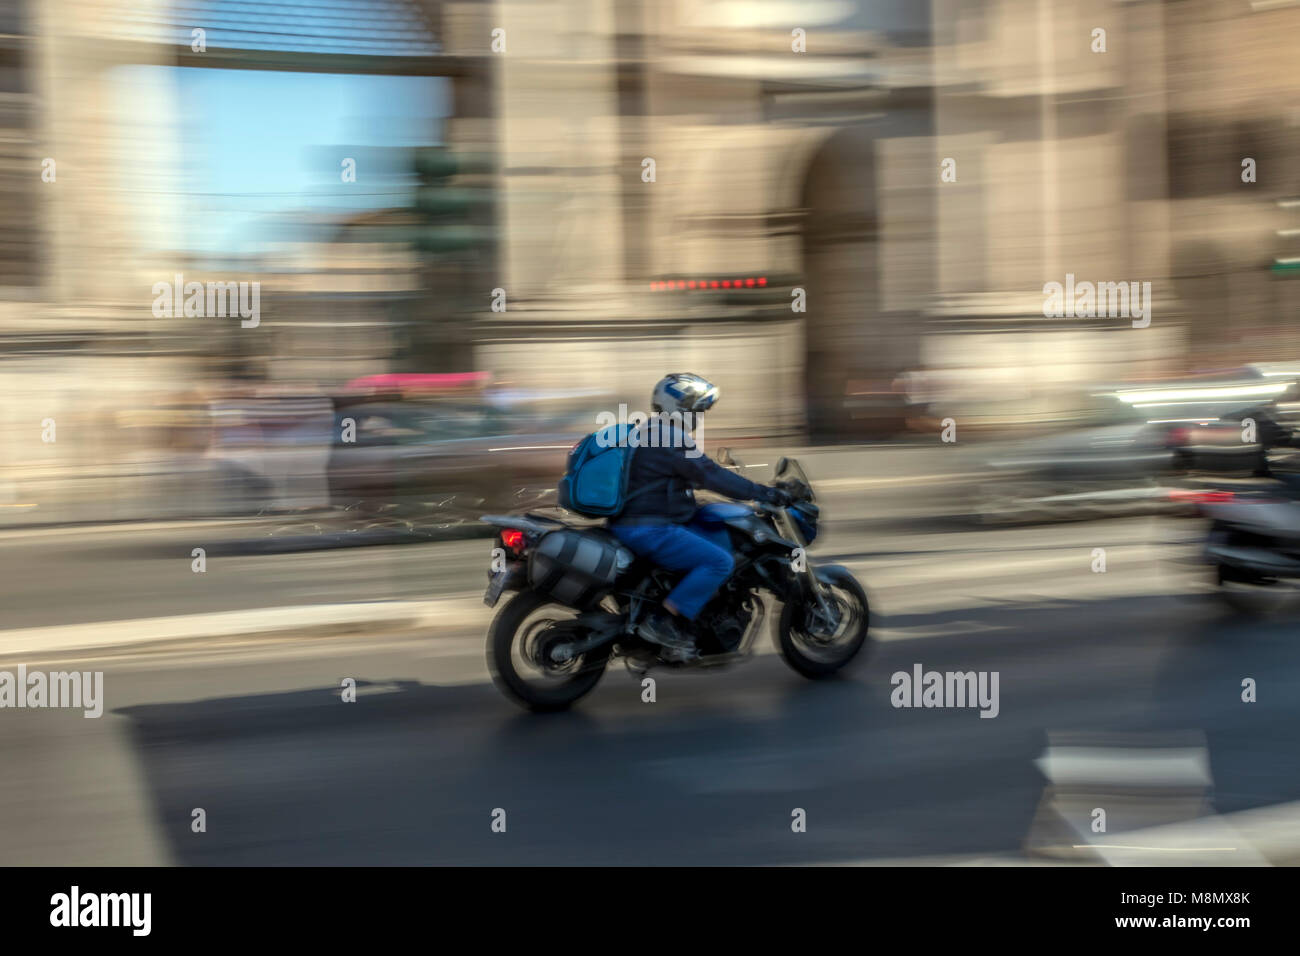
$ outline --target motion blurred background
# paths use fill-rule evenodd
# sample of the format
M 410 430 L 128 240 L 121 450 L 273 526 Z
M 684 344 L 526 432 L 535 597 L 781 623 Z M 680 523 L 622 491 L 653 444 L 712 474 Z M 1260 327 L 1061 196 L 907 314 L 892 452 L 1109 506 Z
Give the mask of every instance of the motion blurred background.
M 125 516 L 176 506 L 168 476 L 195 469 L 193 458 L 224 458 L 225 478 L 260 468 L 220 452 L 241 412 L 311 417 L 274 396 L 335 400 L 355 378 L 383 373 L 476 373 L 551 424 L 575 410 L 640 405 L 664 370 L 693 369 L 723 386 L 712 434 L 817 443 L 880 440 L 908 434 L 908 373 L 967 436 L 1059 422 L 1082 409 L 1086 387 L 1296 358 L 1300 262 L 1300 74 L 1293 59 L 1300 12 L 1293 3 L 1196 0 L 1162 2 L 581 2 L 139 3 L 7 0 L 3 5 L 3 244 L 0 255 L 5 510 L 62 518 L 72 503 Z M 1042 286 L 1069 274 L 1081 281 L 1151 283 L 1151 325 L 1134 331 L 1126 317 L 1044 319 Z M 260 324 L 181 312 L 184 283 L 260 282 Z M 178 283 L 176 317 L 155 315 L 156 283 Z M 57 442 L 41 441 L 43 419 L 56 421 Z
M 348 643 L 320 650 L 307 672 L 239 671 L 256 655 L 231 636 L 297 625 L 302 648 L 329 628 L 464 637 L 480 683 L 484 541 L 454 542 L 483 511 L 550 506 L 566 450 L 604 411 L 641 410 L 664 373 L 693 370 L 720 385 L 723 398 L 704 426 L 707 451 L 726 443 L 759 472 L 780 453 L 800 454 L 827 504 L 832 551 L 865 569 L 899 635 L 937 642 L 927 658 L 968 653 L 971 632 L 1059 640 L 1050 664 L 1026 649 L 1025 676 L 1080 684 L 1070 720 L 1052 716 L 1060 694 L 1039 683 L 1044 713 L 972 723 L 1012 725 L 969 812 L 1009 813 L 988 839 L 943 829 L 963 817 L 918 797 L 908 765 L 876 793 L 885 831 L 917 838 L 823 846 L 810 856 L 991 852 L 1018 845 L 1042 787 L 1029 768 L 1046 728 L 1090 732 L 1116 716 L 1113 677 L 1121 670 L 1156 735 L 1210 727 L 1160 649 L 1113 645 L 1094 657 L 1096 633 L 1122 634 L 1150 607 L 1173 643 L 1219 625 L 1177 617 L 1146 525 L 962 539 L 938 519 L 1110 518 L 1142 511 L 1171 475 L 1256 476 L 1289 445 L 1300 356 L 1300 5 L 1290 0 L 266 0 L 0 0 L 0 569 L 7 586 L 0 658 L 34 660 L 116 640 L 236 640 L 229 661 L 123 679 L 158 820 L 141 810 L 128 762 L 104 772 L 122 805 L 88 843 L 54 833 L 55 796 L 37 805 L 15 791 L 71 793 L 72 755 L 8 782 L 11 858 L 121 861 L 290 862 L 318 859 L 319 845 L 277 843 L 296 815 L 287 797 L 259 836 L 197 850 L 156 828 L 186 826 L 196 783 L 166 756 L 180 720 L 186 747 L 244 732 L 219 688 L 258 688 L 292 712 L 303 680 L 336 689 Z M 1047 318 L 1044 285 L 1068 281 L 1151 283 L 1148 326 L 1121 315 Z M 1300 798 L 1290 762 L 1279 756 L 1226 800 L 1239 810 Z M 780 721 L 880 716 L 841 688 L 816 702 L 790 695 L 771 706 Z M 369 861 L 428 860 L 418 800 Z M 1061 571 L 1098 544 L 1130 551 L 1144 570 L 1124 577 Z M 679 713 L 684 735 L 726 746 L 773 714 L 732 725 Z M 718 758 L 757 791 L 769 784 L 763 741 Z M 859 760 L 864 741 L 845 736 L 814 750 L 803 776 Z M 670 729 L 655 773 L 686 794 L 712 771 L 676 762 Z M 211 284 L 258 291 L 256 315 L 212 314 Z M 452 664 L 390 652 L 391 671 L 436 682 Z M 279 793 L 315 793 L 315 770 L 289 759 Z M 417 695 L 390 714 L 413 725 L 444 699 Z M 493 723 L 483 746 L 527 761 L 514 737 Z M 1205 643 L 1195 671 L 1207 680 L 1234 659 Z M 229 800 L 248 811 L 278 785 L 266 776 Z M 495 713 L 490 697 L 454 690 L 457 712 Z M 1241 438 L 1245 415 L 1281 423 L 1276 437 Z M 1293 675 L 1291 660 L 1270 643 L 1254 665 Z M 687 853 L 702 862 L 741 859 L 707 840 Z M 749 840 L 752 860 L 811 858 Z M 966 746 L 933 745 L 935 780 Z M 242 757 L 221 749 L 193 767 L 231 767 Z M 580 778 L 575 746 L 546 756 Z M 1141 412 L 1170 390 L 1192 407 Z M 362 819 L 342 797 L 320 819 Z M 403 753 L 401 733 L 357 750 Z M 193 547 L 219 559 L 203 574 L 190 568 Z M 577 858 L 597 860 L 604 829 Z M 991 638 L 978 654 L 1012 653 Z M 173 702 L 208 697 L 199 713 Z M 462 845 L 447 859 L 483 859 Z M 377 548 L 323 554 L 351 542 Z

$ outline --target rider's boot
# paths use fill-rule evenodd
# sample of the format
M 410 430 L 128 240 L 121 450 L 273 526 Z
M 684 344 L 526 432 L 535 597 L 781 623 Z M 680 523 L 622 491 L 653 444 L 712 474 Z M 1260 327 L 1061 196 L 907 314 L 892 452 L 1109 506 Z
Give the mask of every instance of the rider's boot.
M 682 662 L 690 660 L 697 656 L 694 638 L 683 631 L 676 616 L 665 611 L 656 609 L 649 614 L 638 626 L 638 634 L 644 639 L 660 646 L 663 650 L 662 656 L 667 660 Z

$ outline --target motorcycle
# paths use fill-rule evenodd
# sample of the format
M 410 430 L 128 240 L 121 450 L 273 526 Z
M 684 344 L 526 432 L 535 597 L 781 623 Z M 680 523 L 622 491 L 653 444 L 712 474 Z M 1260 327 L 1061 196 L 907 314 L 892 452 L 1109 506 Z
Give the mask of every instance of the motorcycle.
M 1218 596 L 1237 611 L 1256 614 L 1277 610 L 1294 598 L 1300 585 L 1300 475 L 1277 474 L 1265 486 L 1244 490 L 1173 491 L 1170 497 L 1209 522 L 1199 559 L 1211 567 Z
M 797 461 L 783 457 L 776 465 L 774 483 L 792 497 L 791 505 L 704 505 L 700 512 L 730 537 L 735 561 L 734 571 L 693 623 L 697 638 L 696 656 L 684 661 L 666 659 L 660 646 L 640 637 L 637 629 L 672 589 L 680 576 L 637 557 L 600 524 L 585 525 L 532 513 L 520 516 L 484 515 L 481 520 L 498 528 L 484 604 L 494 608 L 504 593 L 515 592 L 494 616 L 487 635 L 487 658 L 494 682 L 506 697 L 533 711 L 563 710 L 592 690 L 613 660 L 621 657 L 632 674 L 638 678 L 654 667 L 703 668 L 733 664 L 749 658 L 765 618 L 768 597 L 784 603 L 774 641 L 789 667 L 810 680 L 832 676 L 856 657 L 868 640 L 869 608 L 866 591 L 847 568 L 837 565 L 814 566 L 805 551 L 816 537 L 820 513 L 810 482 Z M 716 459 L 726 467 L 742 468 L 723 448 Z

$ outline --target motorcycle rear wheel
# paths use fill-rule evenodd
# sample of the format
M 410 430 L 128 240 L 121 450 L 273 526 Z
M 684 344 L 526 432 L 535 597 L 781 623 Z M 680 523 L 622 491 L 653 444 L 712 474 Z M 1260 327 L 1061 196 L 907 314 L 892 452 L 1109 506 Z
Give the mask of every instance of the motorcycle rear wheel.
M 608 643 L 568 660 L 557 659 L 552 653 L 558 649 L 562 655 L 563 645 L 582 635 L 565 634 L 562 629 L 579 612 L 532 590 L 527 590 L 517 594 L 502 607 L 490 625 L 487 644 L 487 661 L 494 683 L 507 698 L 530 711 L 543 712 L 564 710 L 591 691 L 603 676 L 611 649 Z M 529 677 L 525 672 L 531 666 L 538 675 Z

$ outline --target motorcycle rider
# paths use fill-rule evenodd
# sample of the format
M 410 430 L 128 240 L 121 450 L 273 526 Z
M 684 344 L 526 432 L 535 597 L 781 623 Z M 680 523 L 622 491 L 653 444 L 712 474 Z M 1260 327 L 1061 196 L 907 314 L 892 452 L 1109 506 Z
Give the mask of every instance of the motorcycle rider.
M 668 649 L 670 659 L 686 660 L 696 652 L 689 626 L 735 567 L 726 528 L 708 520 L 707 508 L 736 508 L 732 505 L 696 507 L 693 488 L 703 488 L 736 500 L 756 500 L 786 506 L 793 500 L 783 489 L 757 484 L 717 464 L 696 447 L 692 433 L 699 417 L 716 403 L 720 390 L 702 377 L 691 373 L 674 373 L 660 380 L 652 391 L 651 409 L 660 416 L 657 441 L 636 448 L 631 461 L 625 509 L 611 521 L 610 531 L 632 551 L 666 569 L 687 572 L 664 601 L 662 609 L 654 609 L 638 628 L 641 636 Z M 680 420 L 686 429 L 675 427 Z

